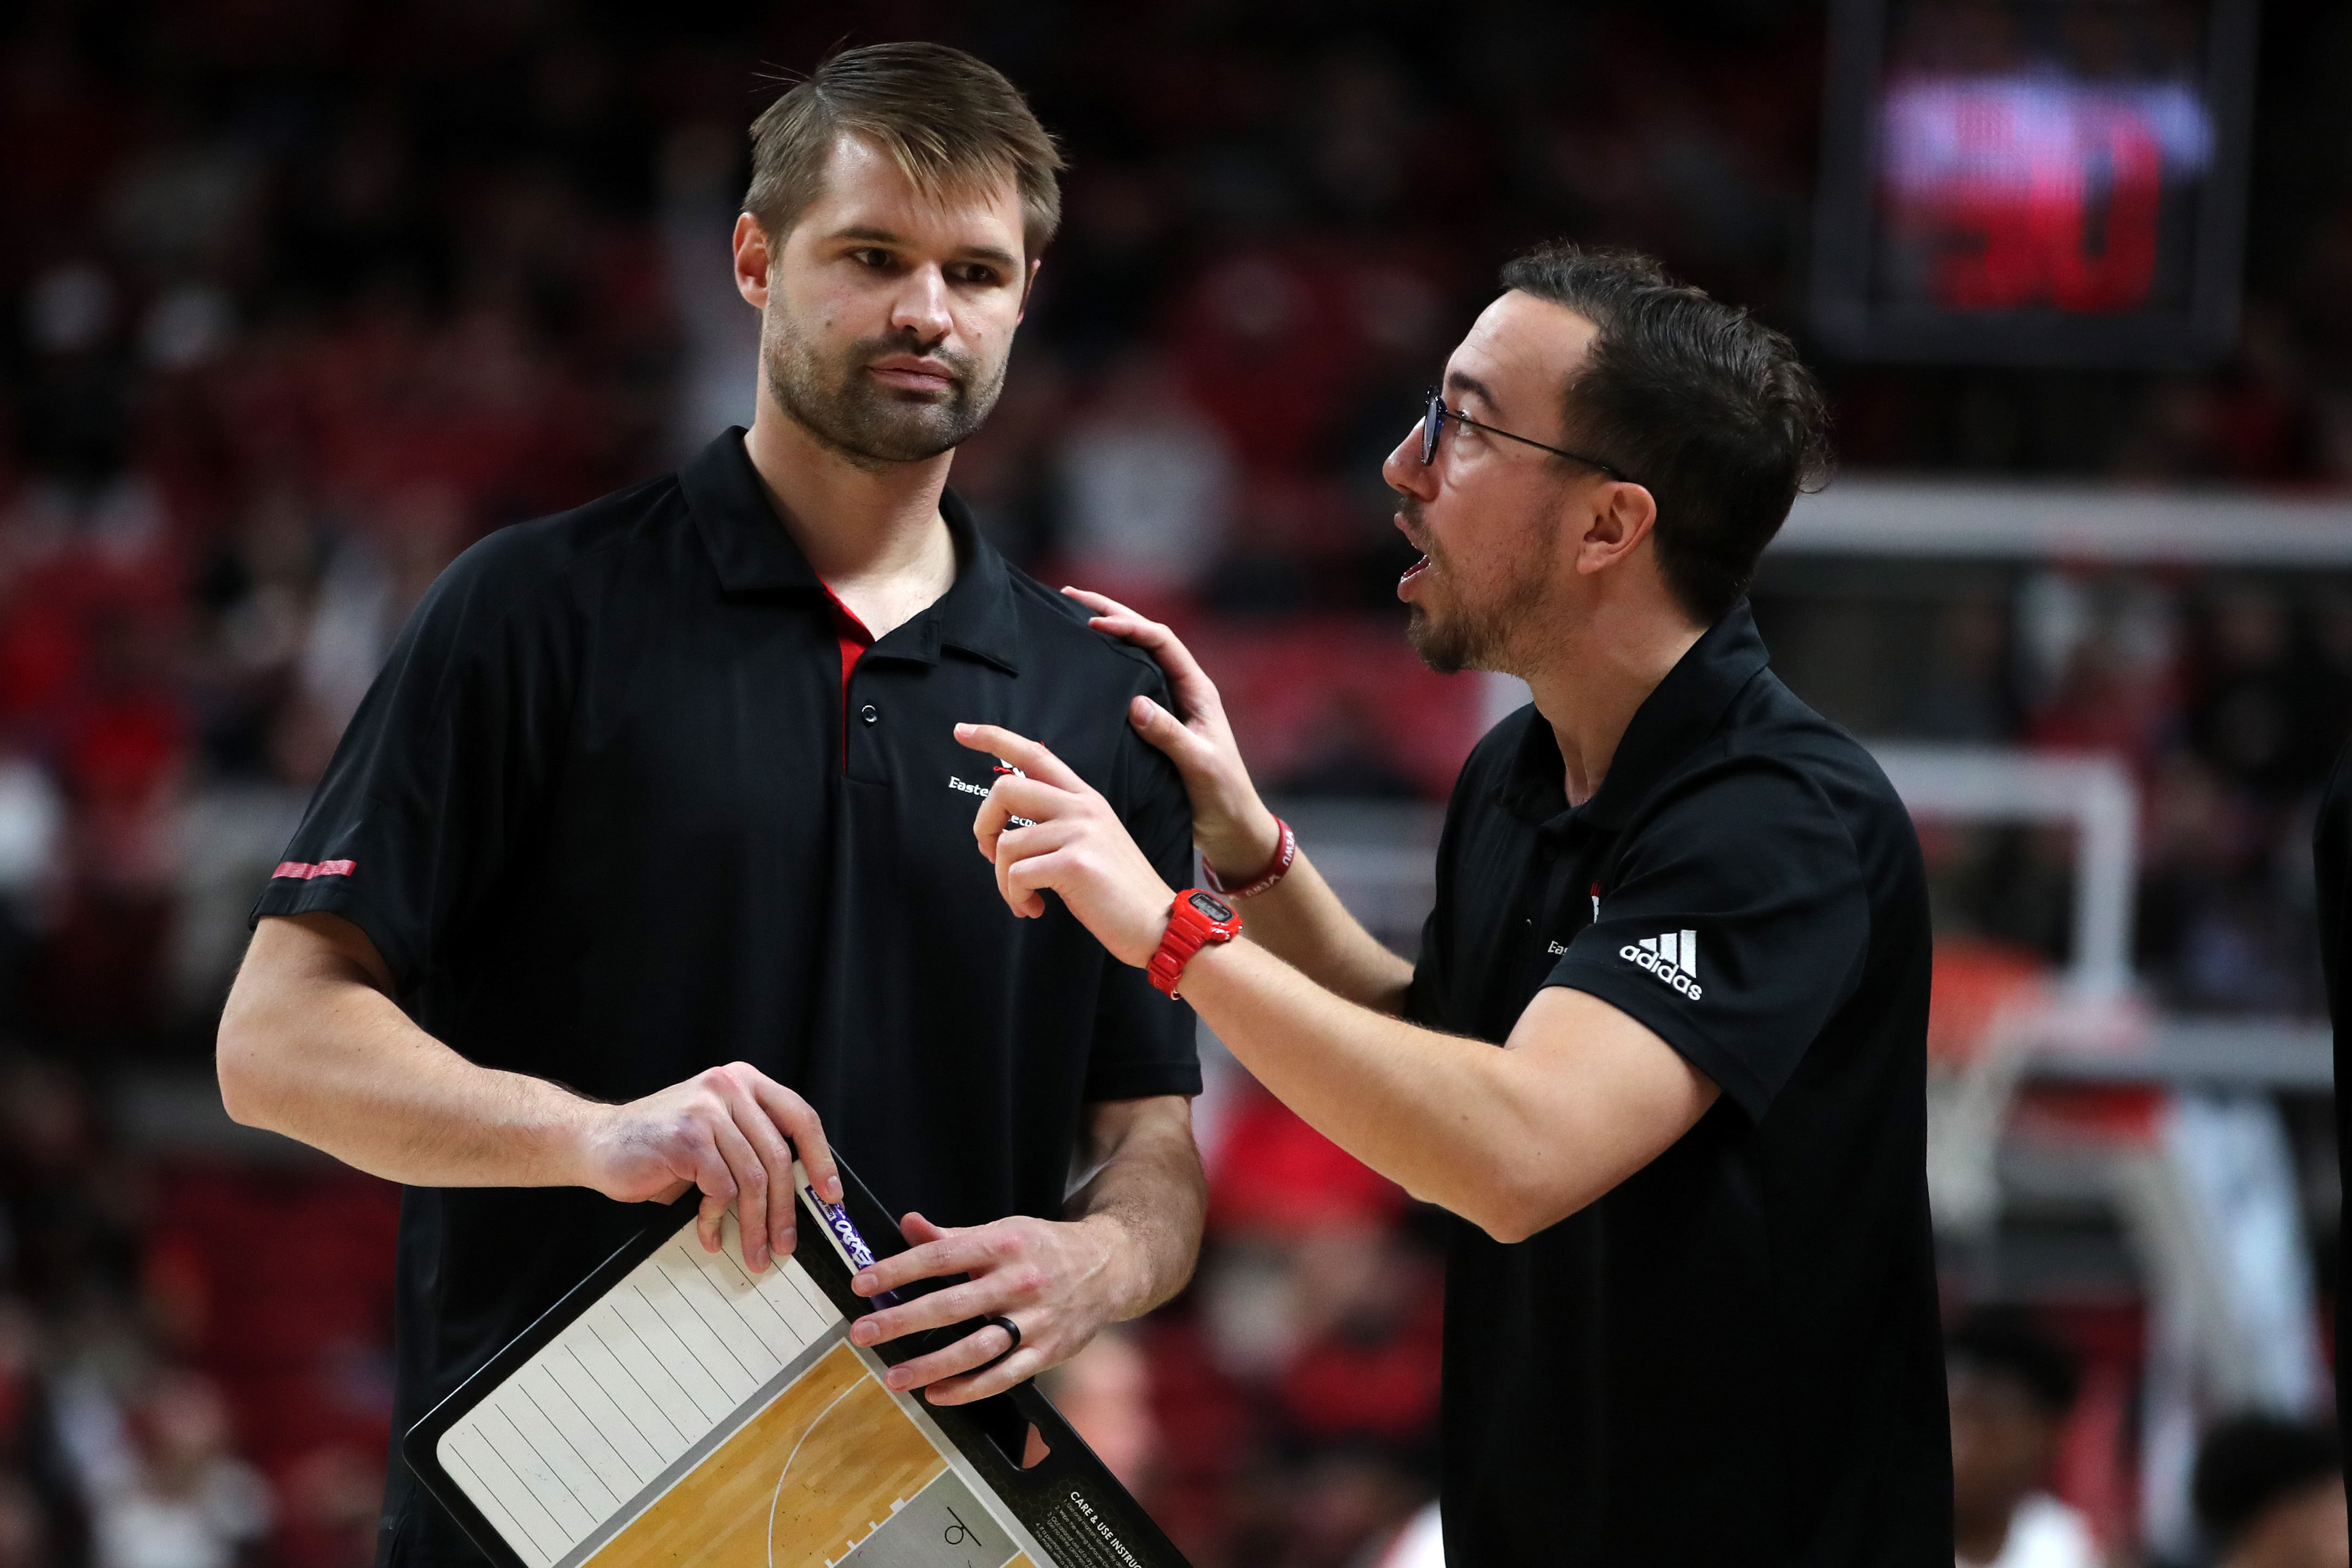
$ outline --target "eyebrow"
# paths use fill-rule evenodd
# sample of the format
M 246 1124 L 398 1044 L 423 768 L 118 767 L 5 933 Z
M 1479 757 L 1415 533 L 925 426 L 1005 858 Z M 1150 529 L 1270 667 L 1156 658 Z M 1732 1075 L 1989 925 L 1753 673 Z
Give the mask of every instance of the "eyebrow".
M 835 231 L 829 237 L 837 241 L 850 241 L 905 246 L 908 242 L 906 237 L 892 231 L 866 226 L 856 226 Z M 992 246 L 969 246 L 959 247 L 955 254 L 959 259 L 979 260 L 993 264 L 1011 271 L 1018 271 L 1020 265 L 1019 258 L 1007 251 Z
M 1464 394 L 1475 395 L 1486 402 L 1492 413 L 1500 418 L 1504 413 L 1503 406 L 1490 387 L 1475 377 L 1456 370 L 1449 370 L 1445 377 L 1445 386 L 1458 397 Z

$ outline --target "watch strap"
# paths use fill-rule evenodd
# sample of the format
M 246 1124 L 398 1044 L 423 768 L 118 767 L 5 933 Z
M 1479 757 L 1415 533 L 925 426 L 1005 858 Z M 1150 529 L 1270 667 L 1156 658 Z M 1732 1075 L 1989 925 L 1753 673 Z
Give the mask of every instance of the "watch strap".
M 1146 970 L 1152 984 L 1173 999 L 1178 996 L 1177 987 L 1187 963 L 1204 946 L 1228 942 L 1243 928 L 1243 921 L 1212 891 L 1194 888 L 1180 893 L 1171 906 L 1168 925 Z M 1222 921 L 1204 911 L 1195 900 L 1204 901 L 1225 912 Z

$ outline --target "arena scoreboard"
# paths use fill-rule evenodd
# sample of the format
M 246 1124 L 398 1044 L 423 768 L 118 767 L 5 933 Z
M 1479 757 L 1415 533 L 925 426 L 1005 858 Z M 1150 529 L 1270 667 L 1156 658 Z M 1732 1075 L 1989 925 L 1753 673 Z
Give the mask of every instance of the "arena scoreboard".
M 2090 366 L 2189 364 L 2227 349 L 2237 322 L 2255 41 L 2255 0 L 1833 0 L 1822 173 L 1816 213 L 1811 312 L 1818 335 L 1832 352 L 1867 360 Z

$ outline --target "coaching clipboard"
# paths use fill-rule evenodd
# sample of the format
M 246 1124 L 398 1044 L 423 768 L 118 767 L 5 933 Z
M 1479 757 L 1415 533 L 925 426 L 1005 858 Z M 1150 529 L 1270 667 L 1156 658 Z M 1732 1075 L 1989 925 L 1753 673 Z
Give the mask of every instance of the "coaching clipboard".
M 875 1304 L 850 1292 L 850 1256 L 793 1166 L 802 1238 L 792 1258 L 754 1276 L 745 1270 L 731 1212 L 720 1254 L 705 1253 L 693 1231 L 699 1195 L 688 1194 L 647 1226 L 408 1431 L 402 1452 L 413 1473 L 501 1568 L 1186 1568 L 1181 1555 L 1044 1396 L 1028 1385 L 968 1406 L 935 1406 L 883 1385 L 886 1368 L 978 1326 L 972 1323 L 869 1349 L 848 1341 L 848 1325 Z M 844 1210 L 878 1255 L 905 1249 L 895 1222 L 845 1166 Z M 1046 1451 L 1024 1469 L 1032 1427 Z

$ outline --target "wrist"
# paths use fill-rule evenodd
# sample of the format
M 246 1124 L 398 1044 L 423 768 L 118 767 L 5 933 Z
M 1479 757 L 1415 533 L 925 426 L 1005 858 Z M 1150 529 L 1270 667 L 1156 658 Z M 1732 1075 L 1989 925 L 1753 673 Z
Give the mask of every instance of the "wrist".
M 1096 1212 L 1084 1216 L 1076 1223 L 1079 1231 L 1089 1236 L 1097 1250 L 1096 1277 L 1102 1281 L 1108 1307 L 1108 1321 L 1122 1321 L 1139 1314 L 1149 1303 L 1150 1283 L 1138 1244 L 1125 1224 L 1108 1212 Z
M 1185 967 L 1204 946 L 1227 944 L 1243 930 L 1244 922 L 1230 903 L 1203 888 L 1187 889 L 1171 900 L 1156 947 L 1144 965 L 1151 984 L 1172 999 L 1180 998 L 1179 988 Z
M 598 1155 L 604 1137 L 617 1107 L 568 1095 L 552 1105 L 537 1139 L 546 1179 L 543 1185 L 581 1186 L 602 1191 L 600 1181 L 603 1163 Z
M 1282 845 L 1282 824 L 1262 801 L 1253 799 L 1248 809 L 1233 826 L 1211 838 L 1204 836 L 1199 845 L 1204 867 L 1216 882 L 1229 887 L 1239 887 L 1260 874 L 1275 859 Z

